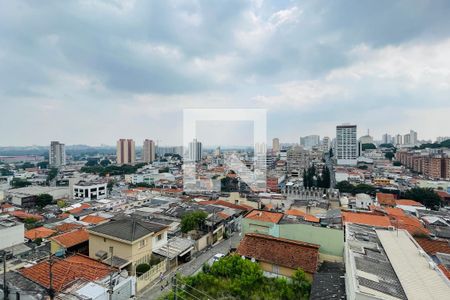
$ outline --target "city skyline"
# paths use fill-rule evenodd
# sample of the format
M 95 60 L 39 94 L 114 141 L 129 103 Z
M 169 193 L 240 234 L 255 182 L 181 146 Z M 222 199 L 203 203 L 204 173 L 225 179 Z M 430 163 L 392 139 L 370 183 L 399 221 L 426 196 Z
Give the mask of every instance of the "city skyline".
M 268 140 L 274 137 L 293 142 L 306 135 L 331 136 L 337 123 L 349 122 L 358 125 L 360 135 L 370 128 L 376 138 L 387 132 L 403 134 L 414 128 L 420 120 L 419 139 L 450 135 L 445 125 L 450 111 L 449 101 L 450 37 L 449 3 L 445 1 L 365 3 L 356 0 L 344 3 L 288 1 L 269 3 L 261 1 L 226 2 L 216 5 L 207 2 L 153 3 L 128 1 L 118 3 L 96 1 L 71 3 L 66 6 L 40 4 L 32 2 L 6 2 L 0 14 L 1 51 L 0 96 L 3 114 L 0 122 L 3 129 L 14 126 L 14 136 L 6 129 L 0 133 L 1 146 L 45 144 L 52 140 L 62 140 L 67 144 L 112 145 L 119 138 L 131 135 L 137 142 L 149 137 L 168 145 L 182 144 L 182 110 L 188 108 L 264 108 L 268 110 Z M 127 126 L 117 126 L 118 120 Z

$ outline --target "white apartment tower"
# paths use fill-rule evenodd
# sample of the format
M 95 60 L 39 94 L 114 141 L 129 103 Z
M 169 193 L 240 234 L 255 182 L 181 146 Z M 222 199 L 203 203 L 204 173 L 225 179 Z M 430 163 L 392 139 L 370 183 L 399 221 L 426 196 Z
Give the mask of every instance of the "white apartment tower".
M 144 162 L 147 163 L 151 163 L 155 160 L 156 154 L 156 148 L 155 143 L 153 140 L 145 139 L 143 145 L 143 153 L 142 157 Z
M 318 135 L 308 135 L 310 136 L 301 137 L 300 140 L 300 145 L 303 146 L 304 149 L 312 149 L 312 148 L 320 145 L 320 136 Z
M 275 154 L 279 152 L 280 150 L 280 145 L 279 140 L 278 138 L 274 138 L 272 141 L 272 152 Z
M 118 165 L 123 165 L 125 164 L 129 165 L 133 165 L 135 162 L 135 144 L 134 140 L 130 139 L 121 139 L 117 141 L 116 156 L 116 161 Z
M 65 165 L 66 163 L 65 145 L 57 141 L 51 141 L 51 143 L 49 151 L 49 164 L 52 166 L 57 167 Z
M 322 151 L 327 152 L 330 150 L 331 146 L 331 142 L 329 137 L 324 137 L 322 141 L 321 148 Z
M 189 143 L 188 156 L 189 161 L 198 162 L 201 160 L 202 154 L 202 143 L 197 141 L 197 139 L 194 139 L 193 141 Z
M 356 165 L 357 163 L 358 152 L 357 131 L 357 125 L 348 125 L 344 124 L 336 126 L 336 152 L 337 164 L 344 165 Z

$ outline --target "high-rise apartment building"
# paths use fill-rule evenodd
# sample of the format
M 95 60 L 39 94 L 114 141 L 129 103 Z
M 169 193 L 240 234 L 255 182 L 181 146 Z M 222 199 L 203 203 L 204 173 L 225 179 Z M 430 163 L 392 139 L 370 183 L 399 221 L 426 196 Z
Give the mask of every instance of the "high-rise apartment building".
M 358 152 L 357 131 L 357 125 L 349 125 L 345 124 L 343 125 L 338 125 L 336 128 L 336 153 L 337 163 L 343 165 L 356 165 L 357 163 Z
M 49 164 L 52 166 L 57 167 L 65 165 L 66 163 L 65 145 L 57 141 L 52 141 L 50 146 L 49 153 Z
M 331 141 L 329 137 L 324 137 L 322 141 L 321 148 L 322 151 L 327 152 L 330 150 L 331 146 Z
M 188 156 L 189 161 L 197 162 L 201 161 L 202 155 L 202 143 L 194 139 L 193 141 L 189 143 Z
M 301 137 L 300 140 L 300 145 L 303 146 L 304 149 L 311 149 L 320 145 L 320 136 L 318 135 L 308 135 L 310 136 Z
M 117 164 L 122 165 L 127 164 L 132 166 L 135 162 L 135 144 L 134 140 L 130 139 L 121 139 L 117 141 L 116 156 L 116 160 Z
M 398 134 L 397 134 L 394 139 L 394 145 L 402 145 L 403 143 L 403 139 L 402 135 Z
M 280 150 L 280 145 L 279 140 L 278 138 L 274 138 L 272 141 L 272 152 L 275 154 L 279 152 Z
M 143 145 L 143 150 L 142 157 L 144 162 L 147 163 L 151 163 L 155 160 L 156 154 L 156 148 L 155 143 L 153 140 L 145 139 Z
M 417 132 L 416 132 L 412 130 L 411 129 L 409 133 L 404 135 L 403 138 L 403 144 L 406 145 L 414 146 L 417 145 L 418 141 L 418 137 Z
M 391 135 L 390 135 L 386 133 L 387 134 L 383 134 L 382 139 L 382 144 L 388 144 L 392 142 L 392 138 Z

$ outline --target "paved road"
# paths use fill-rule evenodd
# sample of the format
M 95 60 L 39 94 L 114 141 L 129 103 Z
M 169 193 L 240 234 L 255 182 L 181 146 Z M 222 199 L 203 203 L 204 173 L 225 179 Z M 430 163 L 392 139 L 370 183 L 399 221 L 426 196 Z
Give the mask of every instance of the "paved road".
M 237 247 L 242 237 L 236 232 L 231 238 L 227 240 L 223 240 L 213 247 L 203 252 L 198 256 L 194 258 L 189 262 L 178 267 L 175 271 L 165 274 L 165 279 L 163 280 L 163 284 L 170 280 L 175 273 L 179 273 L 184 276 L 188 276 L 200 271 L 204 263 L 211 259 L 215 254 L 219 253 L 228 254 L 231 247 Z M 162 294 L 167 292 L 171 288 L 170 284 L 161 291 L 161 283 L 156 283 L 146 288 L 138 295 L 137 299 L 158 299 Z

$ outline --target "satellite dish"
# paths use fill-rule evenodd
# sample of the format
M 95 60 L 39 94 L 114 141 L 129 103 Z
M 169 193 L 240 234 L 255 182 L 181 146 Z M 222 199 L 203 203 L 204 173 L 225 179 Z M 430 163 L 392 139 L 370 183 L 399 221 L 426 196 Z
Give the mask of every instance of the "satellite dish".
M 253 258 L 250 259 L 252 260 L 250 261 L 255 262 L 255 259 Z

